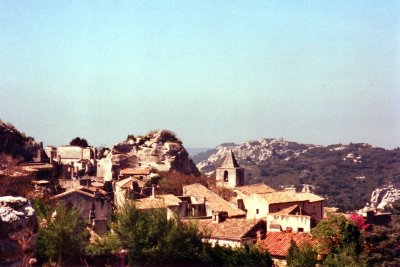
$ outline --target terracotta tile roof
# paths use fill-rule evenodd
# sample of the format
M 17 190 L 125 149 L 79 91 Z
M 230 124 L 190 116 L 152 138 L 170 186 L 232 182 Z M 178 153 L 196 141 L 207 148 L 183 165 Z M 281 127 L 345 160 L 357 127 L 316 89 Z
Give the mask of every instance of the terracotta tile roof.
M 313 246 L 318 242 L 308 233 L 299 233 L 277 232 L 268 232 L 266 235 L 266 239 L 262 240 L 257 243 L 260 247 L 268 250 L 272 256 L 278 256 L 285 257 L 292 243 L 295 242 L 298 247 L 300 247 L 305 244 L 308 243 Z
M 133 181 L 136 181 L 138 183 L 139 187 L 144 187 L 145 185 L 145 181 L 137 179 L 133 177 L 129 177 L 121 180 L 117 182 L 116 181 L 116 186 L 123 188 L 130 188 Z
M 127 168 L 123 169 L 120 171 L 120 175 L 149 175 L 151 172 L 151 168 L 147 167 L 145 168 Z
M 219 196 L 215 193 L 204 186 L 198 183 L 195 184 L 187 185 L 183 186 L 183 191 L 184 195 L 194 197 L 199 203 L 203 203 L 203 199 L 206 199 L 205 205 L 213 211 L 213 212 L 218 211 L 224 211 L 228 212 L 228 217 L 246 216 L 245 212 L 237 208 L 233 207 L 230 203 Z
M 227 154 L 227 155 L 224 160 L 223 165 L 222 163 L 221 168 L 236 168 L 240 167 L 231 149 Z
M 257 194 L 264 199 L 270 204 L 282 203 L 307 201 L 312 202 L 322 201 L 325 199 L 317 195 L 310 193 L 303 192 L 283 191 L 278 191 L 276 192 L 269 193 L 263 194 Z
M 141 199 L 137 199 L 135 203 L 136 204 L 136 208 L 140 210 L 148 209 L 161 208 L 169 206 L 178 206 L 181 201 L 179 198 L 174 195 L 170 194 L 163 194 L 165 195 L 160 195 L 155 198 L 149 198 L 151 197 Z
M 257 219 L 234 218 L 228 218 L 224 221 L 219 223 L 215 223 L 212 219 L 196 219 L 184 220 L 187 221 L 194 222 L 197 226 L 200 232 L 201 232 L 210 238 L 220 239 L 237 240 L 241 240 L 241 238 L 247 237 L 251 235 L 250 231 L 251 232 L 259 223 L 261 228 L 265 231 L 265 223 L 262 219 L 256 220 Z M 257 231 L 257 229 L 254 230 Z M 255 235 L 255 233 L 252 234 Z
M 262 183 L 258 184 L 255 184 L 243 186 L 240 186 L 236 187 L 236 190 L 248 195 L 255 194 L 268 193 L 275 192 L 277 191 L 267 185 Z

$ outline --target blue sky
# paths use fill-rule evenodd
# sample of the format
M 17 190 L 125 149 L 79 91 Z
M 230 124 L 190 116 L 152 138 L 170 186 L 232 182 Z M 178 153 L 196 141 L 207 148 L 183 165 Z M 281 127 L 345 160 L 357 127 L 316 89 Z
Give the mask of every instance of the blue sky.
M 66 144 L 75 136 L 85 137 L 92 145 L 111 145 L 124 139 L 129 134 L 144 134 L 151 130 L 164 128 L 175 131 L 187 147 L 211 147 L 224 142 L 239 142 L 266 137 L 282 137 L 289 140 L 317 144 L 364 142 L 389 148 L 400 147 L 400 2 L 396 1 L 93 1 L 10 1 L 2 0 L 0 6 L 0 118 L 11 122 L 18 128 L 48 145 Z

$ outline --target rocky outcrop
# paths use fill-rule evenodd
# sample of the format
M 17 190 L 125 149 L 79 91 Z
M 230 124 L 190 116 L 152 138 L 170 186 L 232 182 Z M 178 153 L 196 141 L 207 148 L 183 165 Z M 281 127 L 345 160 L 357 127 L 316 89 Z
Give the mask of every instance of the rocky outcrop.
M 32 256 L 36 244 L 38 229 L 38 224 L 36 214 L 29 201 L 26 198 L 18 197 L 5 196 L 0 198 L 0 266 L 16 267 L 19 266 L 29 266 L 29 263 L 33 261 Z
M 383 210 L 389 208 L 391 208 L 393 203 L 396 201 L 400 200 L 400 189 L 395 188 L 393 185 L 389 185 L 384 187 L 378 188 L 373 191 L 371 195 L 371 206 L 375 208 Z
M 3 153 L 11 155 L 14 157 L 22 157 L 24 160 L 31 161 L 36 155 L 38 149 L 41 149 L 41 145 L 35 142 L 33 138 L 27 136 L 23 133 L 19 131 L 10 123 L 5 123 L 0 120 L 0 153 Z
M 158 171 L 168 172 L 169 171 L 175 171 L 186 174 L 199 174 L 199 171 L 186 150 L 183 146 L 181 141 L 177 139 L 174 133 L 166 130 L 151 131 L 148 135 L 135 137 L 131 135 L 124 141 L 115 145 L 112 150 L 103 161 L 105 164 L 111 160 L 113 170 L 128 168 L 143 167 L 151 167 Z

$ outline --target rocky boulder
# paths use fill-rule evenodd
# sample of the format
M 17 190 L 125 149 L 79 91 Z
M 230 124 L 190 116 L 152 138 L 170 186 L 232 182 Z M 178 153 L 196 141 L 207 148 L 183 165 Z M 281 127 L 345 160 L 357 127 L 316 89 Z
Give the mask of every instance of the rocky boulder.
M 19 266 L 28 266 L 33 261 L 32 256 L 36 244 L 38 232 L 38 223 L 35 211 L 27 199 L 20 197 L 2 196 L 4 197 L 0 197 L 0 266 L 16 267 Z
M 185 174 L 199 174 L 199 171 L 179 139 L 171 131 L 163 130 L 156 131 L 152 131 L 148 135 L 135 137 L 131 135 L 124 141 L 115 145 L 106 160 L 111 159 L 112 165 L 114 170 L 127 168 L 144 167 L 150 167 L 162 172 L 175 171 Z
M 395 188 L 393 185 L 389 185 L 384 187 L 378 188 L 373 191 L 371 195 L 371 206 L 378 209 L 382 209 L 391 208 L 393 203 L 399 200 L 400 200 L 400 189 Z

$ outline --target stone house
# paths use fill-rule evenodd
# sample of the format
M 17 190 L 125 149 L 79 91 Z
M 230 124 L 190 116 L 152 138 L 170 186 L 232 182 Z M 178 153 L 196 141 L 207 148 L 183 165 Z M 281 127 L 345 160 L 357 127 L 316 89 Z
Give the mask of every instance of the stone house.
M 60 176 L 65 179 L 69 179 L 80 176 L 84 174 L 91 173 L 95 173 L 96 165 L 96 149 L 92 147 L 87 147 L 73 146 L 68 145 L 64 146 L 56 147 L 48 146 L 45 148 L 45 152 L 49 159 L 51 164 L 54 162 L 59 166 L 61 175 Z
M 92 187 L 79 187 L 79 188 L 67 191 L 63 193 L 53 196 L 51 199 L 59 201 L 64 201 L 71 204 L 78 209 L 80 215 L 83 220 L 89 224 L 93 226 L 97 223 L 102 224 L 111 222 L 112 208 L 112 203 L 108 197 L 106 192 L 100 189 Z
M 305 214 L 312 217 L 313 220 L 318 221 L 323 218 L 323 204 L 324 198 L 314 194 L 305 192 L 283 191 L 276 191 L 276 192 L 257 194 L 252 194 L 247 198 L 243 200 L 244 206 L 247 213 L 247 218 L 262 218 L 266 217 L 268 213 L 275 213 L 280 211 L 297 205 L 302 211 Z
M 203 216 L 211 217 L 214 212 L 218 212 L 222 211 L 227 212 L 227 215 L 229 218 L 234 217 L 238 218 L 241 217 L 245 217 L 246 213 L 242 210 L 239 209 L 229 202 L 225 200 L 212 191 L 207 188 L 199 183 L 188 185 L 183 186 L 183 197 L 180 198 L 183 202 L 182 205 L 187 204 L 188 212 L 187 211 L 188 216 Z
M 160 194 L 162 195 L 152 196 L 147 198 L 137 199 L 135 203 L 137 210 L 142 211 L 152 210 L 157 209 L 165 210 L 167 215 L 167 218 L 170 219 L 176 218 L 179 216 L 179 212 L 181 200 L 177 197 L 175 195 L 169 194 Z
M 134 178 L 129 177 L 116 182 L 115 181 L 114 192 L 114 200 L 117 207 L 119 207 L 123 206 L 123 205 L 127 199 L 133 199 L 142 198 L 146 195 L 142 195 L 142 191 L 145 186 L 145 181 Z
M 245 244 L 254 244 L 265 237 L 266 229 L 266 225 L 264 220 L 250 220 L 243 218 L 227 218 L 227 212 L 215 212 L 212 219 L 190 219 L 185 221 L 188 223 L 192 223 L 196 225 L 202 234 L 206 236 L 203 241 L 210 242 L 213 246 L 218 243 L 219 245 L 224 246 L 239 247 Z
M 239 186 L 233 189 L 236 195 L 236 196 L 231 199 L 230 202 L 236 205 L 239 209 L 246 210 L 245 205 L 246 207 L 247 200 L 251 195 L 256 194 L 263 194 L 267 193 L 276 192 L 277 191 L 267 185 L 262 183 L 258 184 L 255 184 L 243 186 Z
M 281 231 L 298 232 L 302 232 L 311 233 L 311 227 L 315 226 L 315 222 L 312 217 L 302 210 L 300 206 L 294 205 L 290 207 L 279 211 L 274 213 L 267 214 L 266 218 L 267 224 L 267 228 L 268 232 Z

